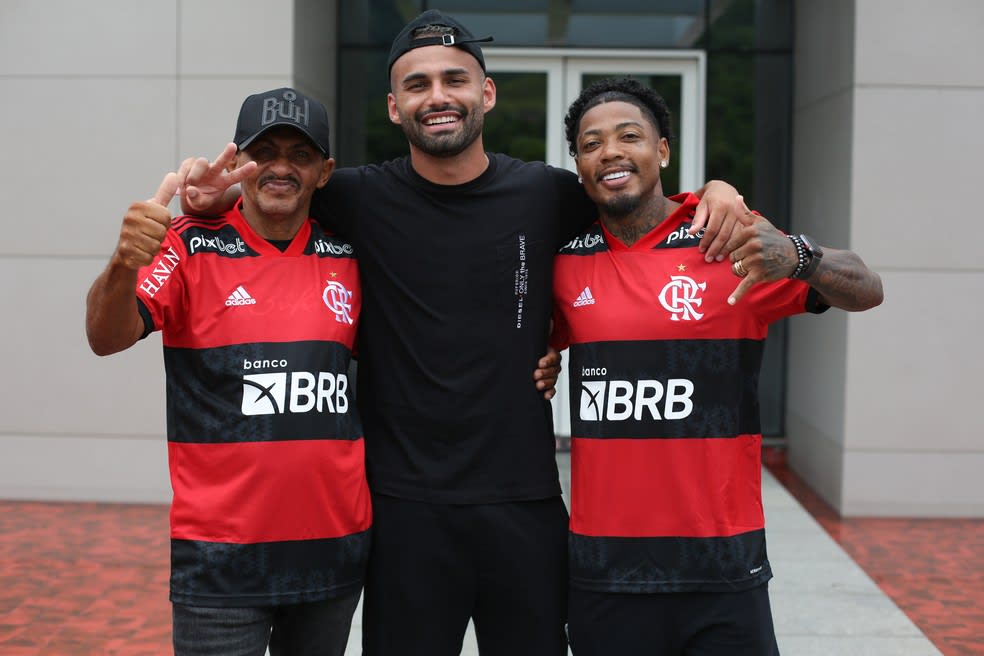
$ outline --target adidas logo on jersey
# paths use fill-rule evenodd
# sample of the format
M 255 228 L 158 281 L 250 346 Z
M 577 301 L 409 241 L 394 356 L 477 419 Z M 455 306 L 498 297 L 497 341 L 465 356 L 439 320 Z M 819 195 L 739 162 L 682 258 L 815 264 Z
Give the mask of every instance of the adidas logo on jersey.
M 595 299 L 593 296 L 589 287 L 585 287 L 584 289 L 573 303 L 573 307 L 579 307 L 587 305 L 595 304 Z
M 231 293 L 225 302 L 225 306 L 235 306 L 252 305 L 256 304 L 256 300 L 240 285 L 232 294 Z

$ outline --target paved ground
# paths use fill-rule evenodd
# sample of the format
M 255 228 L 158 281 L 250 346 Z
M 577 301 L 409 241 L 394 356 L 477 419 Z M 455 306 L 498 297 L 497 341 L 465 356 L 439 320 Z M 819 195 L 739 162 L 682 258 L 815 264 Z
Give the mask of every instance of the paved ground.
M 769 585 L 780 650 L 787 656 L 926 656 L 941 654 L 920 631 L 767 470 L 763 469 L 763 499 L 766 512 L 769 554 L 775 577 Z M 361 609 L 357 612 L 346 656 L 360 656 Z M 565 494 L 569 488 L 569 455 L 561 453 L 558 457 Z M 461 654 L 465 656 L 477 656 L 479 652 L 470 626 Z

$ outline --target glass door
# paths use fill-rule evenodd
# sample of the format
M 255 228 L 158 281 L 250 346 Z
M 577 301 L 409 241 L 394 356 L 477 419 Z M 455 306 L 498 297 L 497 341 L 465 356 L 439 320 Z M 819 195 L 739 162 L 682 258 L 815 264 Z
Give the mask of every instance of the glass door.
M 667 102 L 671 111 L 676 140 L 671 143 L 671 165 L 662 175 L 665 194 L 698 189 L 704 182 L 704 143 L 705 125 L 704 104 L 705 57 L 702 51 L 586 50 L 483 48 L 487 69 L 497 86 L 497 106 L 486 116 L 484 140 L 486 149 L 529 160 L 537 160 L 573 171 L 574 167 L 564 135 L 563 120 L 569 106 L 585 86 L 600 78 L 630 76 L 657 90 Z M 565 371 L 558 382 L 558 392 L 553 401 L 555 433 L 562 439 L 570 436 L 568 379 Z
M 678 165 L 679 190 L 695 189 L 703 183 L 704 155 L 704 99 L 705 57 L 703 51 L 584 50 L 484 48 L 488 73 L 496 82 L 498 93 L 497 107 L 486 117 L 486 145 L 489 150 L 511 153 L 499 135 L 504 134 L 542 144 L 543 162 L 573 170 L 573 162 L 568 155 L 563 130 L 563 119 L 569 105 L 587 84 L 604 77 L 630 76 L 656 89 L 668 101 L 673 117 L 677 141 L 671 145 Z M 528 120 L 535 113 L 541 118 L 535 123 Z

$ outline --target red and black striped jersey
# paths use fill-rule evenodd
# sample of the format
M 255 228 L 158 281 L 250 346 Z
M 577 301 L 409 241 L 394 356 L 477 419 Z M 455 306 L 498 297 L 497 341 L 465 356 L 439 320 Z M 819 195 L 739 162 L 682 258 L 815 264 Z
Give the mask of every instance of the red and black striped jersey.
M 739 282 L 728 262 L 706 263 L 698 248 L 699 237 L 688 235 L 698 198 L 685 193 L 672 199 L 682 204 L 676 212 L 629 248 L 598 223 L 561 249 L 555 261 L 553 346 L 570 348 L 572 455 L 570 549 L 572 585 L 597 591 L 648 592 L 739 590 L 760 584 L 772 577 L 766 551 L 761 493 L 760 427 L 757 388 L 764 341 L 770 322 L 813 308 L 817 297 L 803 281 L 787 280 L 757 285 L 733 307 L 726 300 Z
M 351 245 L 323 231 L 312 219 L 307 221 L 283 252 L 255 233 L 237 208 L 218 218 L 176 217 L 155 261 L 138 273 L 137 298 L 148 331 L 162 330 L 166 374 L 168 454 L 172 488 L 171 527 L 172 558 L 171 599 L 178 604 L 223 606 L 256 606 L 316 601 L 357 590 L 363 581 L 372 511 L 365 474 L 362 430 L 347 375 L 361 308 L 360 281 Z

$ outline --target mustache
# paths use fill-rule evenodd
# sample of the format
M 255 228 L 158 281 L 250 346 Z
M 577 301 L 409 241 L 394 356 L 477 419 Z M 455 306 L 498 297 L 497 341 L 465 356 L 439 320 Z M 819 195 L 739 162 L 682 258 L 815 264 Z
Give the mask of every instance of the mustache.
M 289 182 L 297 188 L 300 188 L 300 182 L 294 175 L 280 176 L 270 174 L 261 177 L 258 182 L 258 187 L 263 187 L 267 182 L 274 181 Z

